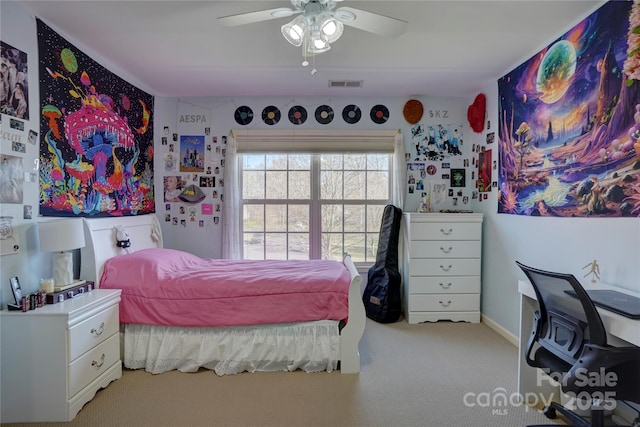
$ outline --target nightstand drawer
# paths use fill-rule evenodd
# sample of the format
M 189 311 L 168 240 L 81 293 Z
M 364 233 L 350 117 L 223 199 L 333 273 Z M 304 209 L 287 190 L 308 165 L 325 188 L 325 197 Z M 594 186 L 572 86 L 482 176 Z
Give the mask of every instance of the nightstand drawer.
M 410 277 L 410 286 L 409 290 L 411 294 L 419 294 L 423 293 L 428 294 L 455 293 L 480 293 L 480 275 L 477 276 L 446 276 L 440 277 L 420 276 Z
M 475 276 L 479 275 L 481 264 L 479 257 L 472 259 L 424 259 L 416 260 L 409 265 L 409 276 Z
M 119 333 L 113 334 L 96 347 L 90 350 L 74 361 L 68 366 L 69 386 L 69 391 L 68 398 L 70 398 L 114 364 L 119 361 L 120 356 L 119 345 Z
M 69 360 L 72 361 L 119 330 L 119 313 L 117 304 L 109 308 L 82 322 L 69 329 Z
M 481 240 L 481 227 L 476 223 L 417 223 L 411 222 L 411 240 Z
M 410 242 L 410 249 L 413 259 L 417 261 L 422 258 L 480 258 L 481 254 L 481 241 L 438 241 L 434 240 L 424 241 L 418 241 L 414 240 Z
M 477 311 L 480 303 L 480 294 L 412 294 L 409 303 L 409 311 Z

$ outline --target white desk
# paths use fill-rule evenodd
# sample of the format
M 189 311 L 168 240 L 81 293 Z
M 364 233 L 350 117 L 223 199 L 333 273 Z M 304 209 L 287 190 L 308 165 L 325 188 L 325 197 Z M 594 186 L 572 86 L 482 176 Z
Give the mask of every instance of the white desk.
M 560 402 L 560 391 L 548 381 L 541 381 L 537 368 L 531 367 L 527 364 L 525 357 L 528 341 L 532 328 L 533 313 L 537 310 L 537 305 L 535 291 L 528 280 L 521 280 L 517 283 L 520 296 L 520 322 L 519 345 L 518 376 L 518 393 L 529 403 L 536 403 L 536 397 L 545 396 L 546 400 L 554 393 L 555 401 Z M 612 345 L 623 346 L 631 344 L 640 347 L 640 321 L 625 317 L 605 309 L 597 307 L 607 332 L 608 342 Z M 623 289 L 599 283 L 593 284 L 582 284 L 586 289 L 609 289 L 636 296 L 640 296 L 639 294 Z

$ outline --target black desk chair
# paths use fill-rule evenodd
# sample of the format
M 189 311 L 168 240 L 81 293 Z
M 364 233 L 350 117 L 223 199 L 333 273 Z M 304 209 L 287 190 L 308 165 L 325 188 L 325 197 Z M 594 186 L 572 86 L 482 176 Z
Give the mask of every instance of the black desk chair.
M 604 412 L 600 401 L 613 399 L 640 402 L 640 347 L 615 347 L 607 345 L 607 335 L 601 318 L 595 306 L 582 286 L 573 275 L 544 271 L 527 266 L 515 261 L 529 279 L 535 291 L 538 303 L 538 310 L 534 314 L 533 328 L 529 338 L 525 358 L 530 366 L 543 369 L 554 378 L 562 378 L 561 389 L 572 396 L 591 396 L 591 418 L 587 419 L 555 402 L 544 408 L 545 415 L 553 420 L 559 412 L 572 426 L 587 427 L 604 427 Z M 611 375 L 603 377 L 603 371 Z

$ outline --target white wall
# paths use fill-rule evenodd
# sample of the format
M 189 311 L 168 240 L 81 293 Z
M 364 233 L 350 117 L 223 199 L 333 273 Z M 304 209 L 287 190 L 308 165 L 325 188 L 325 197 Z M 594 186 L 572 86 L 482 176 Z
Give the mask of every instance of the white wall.
M 9 123 L 10 116 L 2 115 L 0 150 L 2 154 L 22 157 L 25 172 L 37 172 L 34 168 L 34 161 L 39 158 L 39 141 L 34 144 L 27 143 L 28 130 L 33 130 L 40 134 L 39 123 L 39 85 L 37 35 L 35 17 L 18 1 L 4 1 L 0 1 L 0 40 L 26 53 L 28 62 L 29 110 L 29 120 L 24 121 L 24 131 L 20 132 L 10 128 Z M 51 277 L 51 255 L 39 251 L 35 224 L 38 220 L 39 190 L 37 181 L 24 183 L 24 196 L 22 204 L 11 204 L 3 203 L 0 207 L 0 216 L 12 216 L 13 232 L 20 246 L 20 253 L 0 256 L 0 306 L 4 308 L 6 303 L 14 301 L 9 286 L 9 277 L 18 276 L 25 294 L 38 290 L 40 277 Z M 51 26 L 68 40 L 111 71 L 143 90 L 148 90 L 142 83 L 134 80 L 114 64 L 87 49 L 82 43 L 67 37 L 62 30 Z M 26 153 L 12 151 L 11 139 L 17 138 L 26 143 Z M 32 205 L 33 213 L 32 219 L 24 219 L 23 210 L 24 205 Z M 79 271 L 79 250 L 75 254 L 76 275 Z M 4 132 L 10 132 L 10 136 Z
M 518 329 L 518 307 L 517 280 L 523 277 L 513 261 L 520 260 L 538 267 L 570 272 L 581 278 L 584 273 L 581 267 L 595 258 L 599 261 L 603 281 L 640 291 L 640 221 L 636 218 L 605 219 L 585 218 L 539 218 L 497 214 L 497 192 L 494 188 L 487 200 L 480 203 L 472 200 L 471 208 L 485 213 L 484 226 L 482 312 L 515 335 Z M 308 107 L 310 117 L 302 129 L 323 128 L 313 122 L 314 107 L 325 103 L 334 107 L 337 116 L 328 129 L 402 129 L 409 150 L 410 126 L 401 115 L 406 98 L 359 98 L 355 95 L 342 98 L 213 98 L 184 100 L 156 98 L 154 115 L 157 214 L 163 226 L 166 246 L 189 250 L 201 256 L 219 257 L 221 253 L 220 227 L 173 227 L 164 223 L 165 206 L 162 200 L 162 147 L 160 143 L 164 126 L 169 126 L 171 131 L 185 134 L 205 129 L 203 124 L 179 123 L 179 116 L 185 114 L 205 114 L 212 135 L 224 135 L 238 126 L 233 119 L 233 113 L 239 105 L 250 105 L 258 116 L 266 105 L 277 105 L 284 114 L 278 126 L 289 126 L 286 113 L 291 105 L 299 103 Z M 34 206 L 34 220 L 22 219 L 22 205 L 2 205 L 1 214 L 14 216 L 15 231 L 22 248 L 21 254 L 0 256 L 0 302 L 3 306 L 11 297 L 8 282 L 10 276 L 19 275 L 26 292 L 36 290 L 39 277 L 51 275 L 50 257 L 38 251 L 33 225 L 37 222 L 38 183 L 25 183 L 25 203 Z M 28 53 L 30 93 L 30 121 L 26 122 L 24 140 L 29 128 L 38 130 L 38 104 L 37 45 L 35 20 L 20 2 L 1 1 L 0 40 Z M 466 123 L 466 108 L 477 94 L 469 94 L 469 99 L 438 99 L 416 96 L 424 104 L 425 114 L 421 122 L 428 124 L 464 124 L 465 145 L 462 158 L 467 158 L 472 144 L 483 143 L 486 132 L 474 134 Z M 364 116 L 358 125 L 346 125 L 339 115 L 343 107 L 351 102 L 361 107 Z M 486 87 L 488 119 L 497 126 L 497 82 L 489 82 Z M 368 110 L 376 103 L 384 103 L 390 110 L 390 120 L 383 125 L 373 125 L 368 116 Z M 144 85 L 132 79 L 114 65 L 93 53 L 76 40 L 68 39 L 107 68 L 144 90 Z M 38 146 L 28 145 L 24 157 L 24 165 L 32 164 L 38 156 Z M 420 203 L 416 194 L 406 196 L 405 211 L 415 211 Z M 1 140 L 1 153 L 12 154 L 10 141 Z M 267 128 L 257 116 L 252 126 Z M 435 112 L 447 111 L 448 118 L 436 117 Z M 7 121 L 3 115 L 3 130 Z M 457 160 L 451 166 L 458 167 Z
M 164 220 L 165 213 L 182 218 L 177 210 L 181 204 L 171 204 L 170 211 L 166 210 L 161 198 L 162 192 L 162 175 L 181 174 L 176 172 L 167 173 L 162 170 L 162 157 L 168 153 L 168 147 L 160 145 L 160 137 L 165 126 L 170 126 L 169 137 L 176 131 L 181 135 L 203 135 L 205 127 L 211 127 L 211 136 L 217 136 L 218 140 L 233 129 L 288 129 L 295 130 L 308 129 L 391 130 L 400 129 L 404 135 L 406 148 L 411 153 L 416 152 L 412 145 L 411 126 L 404 118 L 402 112 L 408 98 L 381 98 L 346 96 L 329 98 L 323 97 L 256 97 L 220 98 L 216 97 L 180 99 L 156 98 L 155 111 L 155 164 L 157 208 L 165 238 L 165 246 L 190 251 L 204 257 L 221 257 L 221 223 L 215 226 L 207 217 L 204 228 L 188 221 L 185 226 L 173 224 Z M 470 158 L 471 144 L 481 137 L 471 131 L 466 120 L 466 105 L 464 99 L 441 99 L 416 96 L 424 105 L 424 114 L 419 123 L 425 125 L 434 124 L 461 125 L 464 139 L 463 155 L 445 160 L 454 168 L 463 168 L 463 158 Z M 295 105 L 302 105 L 308 110 L 308 120 L 302 125 L 292 125 L 287 118 L 288 109 Z M 314 117 L 315 108 L 326 103 L 334 109 L 334 119 L 329 125 L 319 125 Z M 390 111 L 389 120 L 383 124 L 374 124 L 369 116 L 370 109 L 378 104 L 384 104 Z M 343 108 L 350 104 L 355 104 L 361 109 L 362 117 L 357 124 L 346 124 L 341 116 Z M 254 120 L 247 126 L 238 125 L 234 119 L 235 109 L 245 104 L 253 110 Z M 278 107 L 281 113 L 281 120 L 273 126 L 264 123 L 261 118 L 262 109 L 271 105 Z M 416 211 L 420 202 L 420 191 L 412 194 L 406 193 L 404 210 Z M 458 204 L 457 209 L 471 209 L 471 188 L 474 184 L 470 178 L 471 167 L 467 169 L 467 188 L 463 189 L 464 194 L 469 196 L 470 203 L 466 205 Z M 437 177 L 448 171 L 440 167 L 440 162 L 431 162 L 438 166 Z M 188 123 L 179 119 L 193 116 L 197 121 Z M 438 208 L 455 208 L 449 200 Z M 357 89 L 346 89 L 347 93 L 357 94 Z M 204 203 L 217 203 L 208 196 Z
M 475 209 L 485 213 L 483 231 L 482 296 L 482 313 L 517 336 L 519 328 L 519 295 L 517 289 L 517 281 L 526 277 L 515 264 L 516 260 L 538 268 L 574 274 L 580 280 L 590 280 L 582 277 L 589 271 L 581 269 L 596 258 L 600 267 L 601 278 L 603 282 L 640 292 L 640 218 L 555 218 L 497 214 L 498 191 L 494 188 L 489 195 L 488 201 L 476 204 Z M 488 120 L 497 125 L 498 121 L 498 91 L 496 82 L 488 85 L 484 91 L 487 96 Z M 497 153 L 497 132 L 493 146 L 495 160 Z M 492 178 L 497 181 L 495 170 Z
M 399 129 L 404 133 L 407 146 L 411 145 L 410 126 L 401 115 L 406 98 L 371 98 L 357 97 L 357 90 L 347 91 L 345 97 L 323 98 L 232 98 L 178 99 L 156 98 L 154 104 L 155 191 L 157 215 L 161 222 L 167 247 L 191 251 L 199 256 L 216 258 L 221 256 L 221 225 L 215 225 L 207 220 L 202 228 L 188 222 L 186 226 L 174 226 L 164 221 L 167 212 L 162 198 L 163 156 L 168 147 L 161 145 L 165 125 L 169 127 L 170 135 L 203 134 L 205 127 L 211 127 L 211 135 L 227 135 L 231 129 L 241 128 L 233 118 L 234 110 L 241 105 L 250 105 L 257 117 L 249 127 L 258 128 L 293 128 L 286 116 L 288 110 L 294 103 L 306 106 L 309 114 L 307 122 L 295 129 Z M 25 197 L 22 205 L 2 205 L 1 214 L 14 217 L 14 231 L 21 246 L 21 253 L 0 257 L 2 270 L 0 274 L 0 303 L 4 304 L 12 299 L 8 283 L 10 276 L 19 276 L 25 293 L 37 290 L 39 278 L 51 276 L 51 260 L 49 254 L 39 252 L 35 226 L 38 219 L 38 182 L 25 183 Z M 2 1 L 1 6 L 1 40 L 27 53 L 29 66 L 29 87 L 30 120 L 25 123 L 24 141 L 29 129 L 39 130 L 39 99 L 37 42 L 35 17 L 20 2 Z M 466 124 L 466 105 L 464 99 L 437 99 L 415 96 L 423 103 L 425 112 L 421 124 L 462 124 L 465 144 L 463 150 L 465 157 L 474 137 Z M 64 29 L 51 27 L 105 67 L 143 90 L 148 90 L 143 84 L 130 77 L 117 66 L 88 49 L 79 41 L 66 36 Z M 324 103 L 334 108 L 335 118 L 331 124 L 322 126 L 314 120 L 313 115 L 316 107 Z M 348 125 L 340 118 L 343 107 L 352 103 L 358 105 L 362 111 L 362 118 L 358 124 Z M 275 105 L 282 111 L 280 123 L 272 127 L 263 123 L 260 117 L 262 109 L 269 105 Z M 378 103 L 386 105 L 390 111 L 390 119 L 384 124 L 374 124 L 369 117 L 370 108 Z M 25 165 L 31 165 L 38 157 L 38 145 L 28 144 L 23 160 Z M 406 195 L 406 210 L 416 210 L 419 204 L 419 193 Z M 206 123 L 191 123 L 179 120 L 184 115 L 205 116 Z M 23 205 L 31 205 L 33 209 L 33 219 L 23 219 Z M 1 153 L 12 154 L 10 141 L 1 140 Z M 462 167 L 462 157 L 450 162 L 452 167 Z M 169 213 L 173 215 L 177 206 L 171 206 Z M 8 120 L 4 115 L 3 129 Z M 204 202 L 216 202 L 210 198 Z M 441 208 L 454 207 L 445 204 Z M 464 192 L 470 194 L 470 188 Z
M 39 133 L 39 100 L 37 44 L 35 19 L 26 12 L 22 5 L 15 2 L 2 2 L 0 18 L 0 40 L 26 53 L 28 62 L 29 108 L 29 120 L 25 120 L 24 133 L 9 127 L 9 116 L 2 115 L 2 137 L 0 141 L 0 151 L 5 154 L 22 157 L 24 172 L 34 172 L 34 161 L 39 158 L 39 145 L 27 143 L 28 130 L 33 130 Z M 11 204 L 5 203 L 0 206 L 0 215 L 12 217 L 13 233 L 20 247 L 19 253 L 0 256 L 1 277 L 0 286 L 1 286 L 0 299 L 3 303 L 14 300 L 9 287 L 9 277 L 18 276 L 24 293 L 37 289 L 40 276 L 51 276 L 51 257 L 37 251 L 37 239 L 34 225 L 38 212 L 38 181 L 34 182 L 24 182 L 23 191 L 23 204 Z M 6 132 L 19 135 L 21 142 L 26 143 L 26 153 L 19 153 L 12 151 L 11 141 L 7 137 Z M 23 218 L 23 205 L 32 205 L 33 215 L 31 220 Z

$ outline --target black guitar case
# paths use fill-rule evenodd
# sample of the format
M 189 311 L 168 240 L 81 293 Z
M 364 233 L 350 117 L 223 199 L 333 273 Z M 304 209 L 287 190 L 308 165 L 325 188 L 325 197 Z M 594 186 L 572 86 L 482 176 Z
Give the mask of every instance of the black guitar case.
M 380 323 L 392 323 L 397 321 L 401 314 L 401 275 L 398 268 L 398 251 L 400 228 L 402 216 L 402 210 L 392 205 L 387 205 L 384 209 L 379 236 L 379 241 L 375 264 L 368 270 L 368 279 L 363 296 L 363 300 L 367 317 Z

